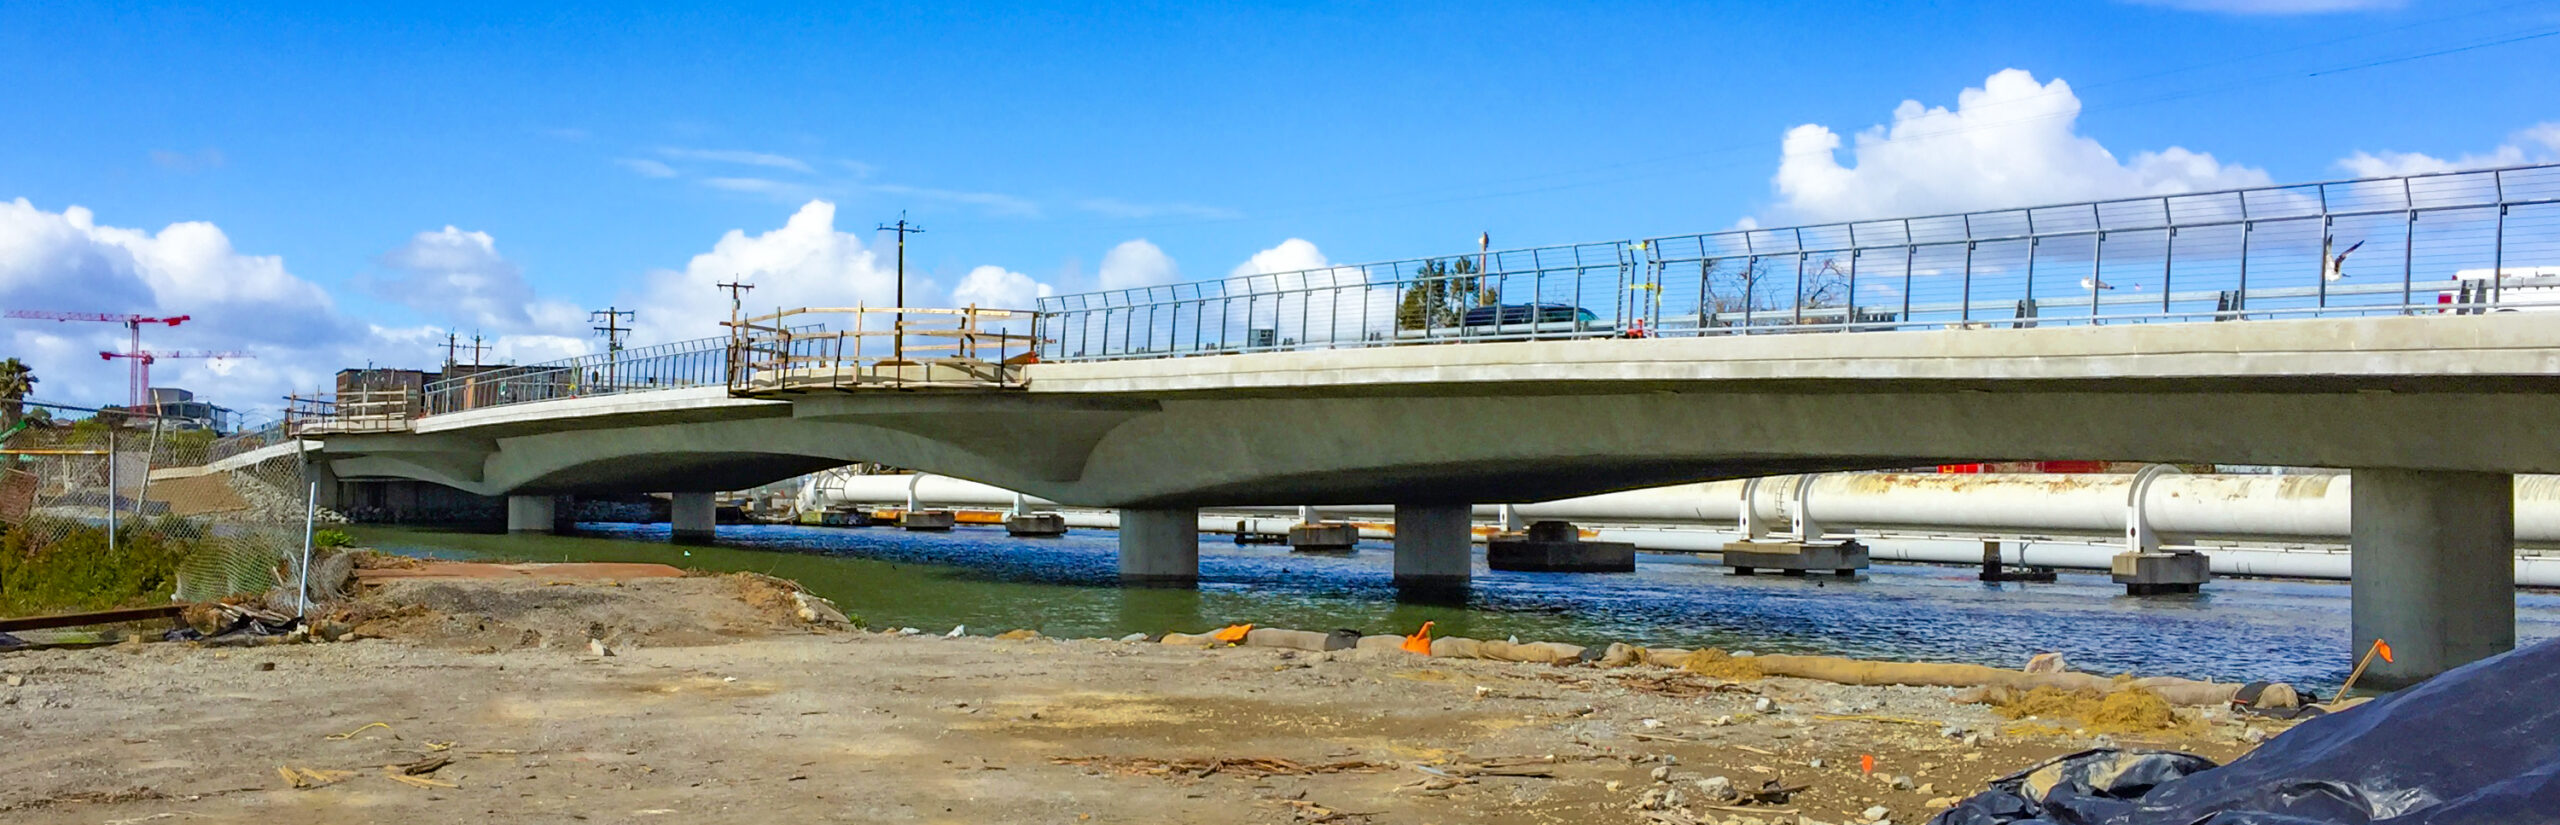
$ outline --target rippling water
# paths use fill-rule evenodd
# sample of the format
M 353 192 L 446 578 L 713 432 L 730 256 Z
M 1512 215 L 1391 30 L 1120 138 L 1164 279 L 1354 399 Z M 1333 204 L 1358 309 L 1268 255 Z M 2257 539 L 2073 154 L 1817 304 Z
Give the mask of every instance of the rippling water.
M 1438 634 L 1598 644 L 1613 642 L 2018 666 L 2032 653 L 2061 650 L 2078 669 L 2230 680 L 2269 679 L 2333 687 L 2348 671 L 2349 590 L 2346 584 L 2218 579 L 2197 596 L 2131 598 L 2101 573 L 2065 573 L 2053 584 L 1982 584 L 1969 568 L 1879 564 L 1857 581 L 1736 576 L 1687 556 L 1641 554 L 1634 574 L 1537 574 L 1487 571 L 1478 555 L 1474 586 L 1462 605 L 1399 603 L 1385 544 L 1367 543 L 1345 557 L 1293 554 L 1281 546 L 1234 546 L 1223 537 L 1203 541 L 1202 582 L 1197 590 L 1123 589 L 1117 585 L 1115 533 L 1085 530 L 1056 539 L 1014 539 L 998 528 L 964 526 L 950 533 L 760 525 L 721 526 L 717 546 L 671 546 L 666 525 L 586 524 L 578 536 L 511 536 L 368 527 L 356 533 L 386 551 L 442 557 L 558 561 L 655 561 L 704 570 L 762 572 L 797 580 L 878 626 L 911 626 L 937 633 L 963 623 L 979 634 L 1028 627 L 1052 636 L 1084 637 L 1200 630 L 1230 623 L 1403 634 L 1429 619 Z M 2521 641 L 2560 635 L 2560 595 L 2519 593 L 2518 630 Z

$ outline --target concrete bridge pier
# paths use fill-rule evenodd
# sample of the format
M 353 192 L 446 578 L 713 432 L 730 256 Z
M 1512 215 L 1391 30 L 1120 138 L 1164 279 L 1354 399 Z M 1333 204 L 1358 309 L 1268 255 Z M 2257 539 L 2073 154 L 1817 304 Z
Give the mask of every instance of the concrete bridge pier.
M 1198 508 L 1128 508 L 1119 511 L 1119 552 L 1120 578 L 1124 585 L 1156 587 L 1195 587 L 1199 576 Z
M 671 537 L 673 541 L 688 543 L 709 543 L 715 539 L 716 517 L 716 502 L 713 494 L 706 492 L 681 492 L 672 494 L 670 511 L 671 519 Z
M 2379 638 L 2393 649 L 2394 662 L 2374 658 L 2358 684 L 2384 688 L 2404 687 L 2460 665 L 2508 651 L 2515 641 L 2513 477 L 2503 473 L 2377 469 L 2354 469 L 2350 509 L 2352 655 L 2361 659 Z
M 1408 593 L 1426 596 L 1464 593 L 1469 586 L 1471 571 L 1471 506 L 1464 504 L 1398 504 L 1394 505 L 1393 569 L 1395 585 Z
M 326 460 L 314 460 L 305 462 L 305 478 L 307 482 L 315 485 L 315 502 L 317 507 L 330 510 L 341 510 L 344 503 L 340 479 Z
M 509 495 L 507 499 L 507 528 L 509 533 L 558 533 L 558 513 L 556 497 L 548 495 Z

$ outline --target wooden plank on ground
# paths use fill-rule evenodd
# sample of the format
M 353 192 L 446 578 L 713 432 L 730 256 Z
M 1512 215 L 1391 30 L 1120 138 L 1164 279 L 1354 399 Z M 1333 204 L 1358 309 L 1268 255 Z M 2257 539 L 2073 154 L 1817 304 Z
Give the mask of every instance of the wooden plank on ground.
M 0 618 L 0 632 L 61 628 L 111 624 L 177 617 L 188 605 L 184 603 L 174 603 L 166 605 L 79 613 L 7 618 Z

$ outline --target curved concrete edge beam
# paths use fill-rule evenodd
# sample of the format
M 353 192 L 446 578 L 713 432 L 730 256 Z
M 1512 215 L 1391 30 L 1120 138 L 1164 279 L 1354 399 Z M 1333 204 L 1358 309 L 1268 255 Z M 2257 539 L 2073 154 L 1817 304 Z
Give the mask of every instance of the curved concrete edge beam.
M 732 397 L 725 386 L 685 388 L 512 404 L 425 416 L 413 422 L 412 433 L 421 434 L 484 432 L 502 434 L 531 427 L 543 430 L 621 426 L 624 418 L 665 423 L 781 416 L 791 415 L 792 401 Z
M 2545 379 L 2560 374 L 2560 327 L 2530 313 L 2498 315 L 2276 320 L 2221 324 L 2141 324 L 1978 330 L 1935 330 L 1643 339 L 1601 339 L 1368 347 L 1200 357 L 1035 364 L 1025 372 L 1032 393 L 1156 393 L 1259 388 L 1346 392 L 1382 385 L 1475 383 L 1706 382 L 1761 380 L 1936 381 L 2262 379 L 2424 377 L 2505 375 Z
M 2560 395 L 2544 393 L 1942 392 L 1867 393 L 1763 392 L 1497 396 L 1419 393 L 1385 397 L 1167 400 L 1164 414 L 1132 420 L 1099 442 L 1074 490 L 1027 490 L 1077 504 L 1140 506 L 1339 503 L 1409 500 L 1532 501 L 1670 483 L 1786 473 L 1903 467 L 1952 461 L 2091 460 L 2534 472 L 2560 466 L 2560 443 L 2541 436 L 2560 415 Z

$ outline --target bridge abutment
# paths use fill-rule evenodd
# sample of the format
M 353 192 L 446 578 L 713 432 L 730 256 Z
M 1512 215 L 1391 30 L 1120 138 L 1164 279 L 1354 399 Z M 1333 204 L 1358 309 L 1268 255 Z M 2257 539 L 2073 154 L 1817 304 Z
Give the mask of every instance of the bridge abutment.
M 2359 683 L 2386 688 L 2404 687 L 2446 670 L 2513 649 L 2515 636 L 2513 477 L 2504 473 L 2354 469 L 2350 522 L 2352 651 L 2361 659 L 2379 638 L 2393 651 L 2393 662 L 2375 658 Z
M 1156 587 L 1191 587 L 1197 584 L 1199 573 L 1199 512 L 1197 508 L 1132 508 L 1119 511 L 1119 555 L 1120 577 L 1123 584 Z
M 714 494 L 706 492 L 691 493 L 680 492 L 672 494 L 670 506 L 671 539 L 678 542 L 707 543 L 715 539 L 716 517 L 716 503 Z
M 509 495 L 507 499 L 507 527 L 509 533 L 559 533 L 557 499 L 549 495 Z
M 1470 584 L 1472 507 L 1465 504 L 1399 504 L 1394 506 L 1393 570 L 1395 583 L 1399 588 L 1423 591 L 1463 591 Z

